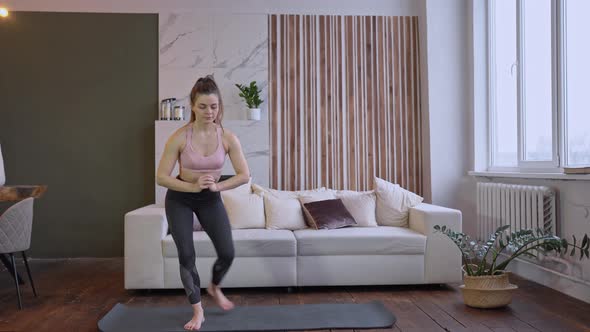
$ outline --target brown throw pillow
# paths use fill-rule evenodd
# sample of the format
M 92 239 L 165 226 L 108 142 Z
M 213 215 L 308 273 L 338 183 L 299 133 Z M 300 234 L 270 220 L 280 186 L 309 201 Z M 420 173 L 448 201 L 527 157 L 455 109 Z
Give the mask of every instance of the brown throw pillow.
M 309 223 L 309 227 L 316 229 L 333 229 L 356 225 L 357 223 L 343 204 L 341 199 L 329 199 L 327 200 L 316 201 L 302 204 L 302 208 L 307 222 Z

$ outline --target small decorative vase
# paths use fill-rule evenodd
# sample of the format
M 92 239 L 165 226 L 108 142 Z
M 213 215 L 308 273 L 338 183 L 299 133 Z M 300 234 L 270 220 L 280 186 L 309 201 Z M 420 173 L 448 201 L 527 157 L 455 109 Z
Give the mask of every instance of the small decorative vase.
M 464 274 L 464 283 L 466 284 L 460 286 L 463 295 L 464 303 L 468 306 L 478 308 L 496 308 L 505 306 L 511 303 L 512 295 L 512 291 L 518 288 L 517 286 L 509 283 L 509 273 L 505 271 L 500 274 L 496 275 L 470 276 Z
M 248 111 L 248 120 L 260 120 L 260 112 L 261 114 L 260 108 L 250 108 Z

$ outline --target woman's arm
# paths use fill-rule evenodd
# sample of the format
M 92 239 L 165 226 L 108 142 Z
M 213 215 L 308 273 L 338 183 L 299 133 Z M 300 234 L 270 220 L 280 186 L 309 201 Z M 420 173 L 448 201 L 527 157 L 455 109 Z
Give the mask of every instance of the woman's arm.
M 233 167 L 236 173 L 236 175 L 215 184 L 217 191 L 230 190 L 243 184 L 248 183 L 250 176 L 248 165 L 245 158 L 238 138 L 233 133 L 226 129 L 224 129 L 224 136 L 228 143 L 228 153 Z
M 177 131 L 172 135 L 170 137 L 167 142 L 159 164 L 156 177 L 156 181 L 158 185 L 174 190 L 184 192 L 198 192 L 201 190 L 198 184 L 183 181 L 171 176 L 172 171 L 174 168 L 179 157 L 180 150 L 184 139 L 183 129 Z

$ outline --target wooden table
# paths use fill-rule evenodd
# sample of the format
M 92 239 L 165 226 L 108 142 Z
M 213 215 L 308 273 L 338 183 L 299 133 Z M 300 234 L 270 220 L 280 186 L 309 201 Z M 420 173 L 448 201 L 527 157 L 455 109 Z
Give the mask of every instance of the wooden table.
M 47 185 L 11 185 L 9 186 L 0 186 L 0 202 L 11 201 L 19 201 L 25 199 L 29 197 L 38 198 L 42 196 L 47 189 Z M 6 267 L 11 274 L 13 278 L 15 278 L 14 269 L 11 263 L 6 254 L 0 254 L 0 260 Z M 24 282 L 18 274 L 17 276 L 19 284 L 24 284 Z
M 44 194 L 47 189 L 47 185 L 11 185 L 9 186 L 0 186 L 0 202 L 5 201 L 19 201 L 25 199 L 29 197 L 38 198 Z

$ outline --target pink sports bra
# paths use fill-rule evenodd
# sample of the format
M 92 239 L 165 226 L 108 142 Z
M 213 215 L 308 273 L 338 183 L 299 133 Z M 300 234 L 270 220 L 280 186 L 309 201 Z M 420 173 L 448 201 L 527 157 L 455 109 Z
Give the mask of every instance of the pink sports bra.
M 192 142 L 192 136 L 193 128 L 191 123 L 186 132 L 186 144 L 180 156 L 180 163 L 181 171 L 184 170 L 207 173 L 212 173 L 217 176 L 221 175 L 221 170 L 225 161 L 226 152 L 223 146 L 221 128 L 217 128 L 217 133 L 218 147 L 211 155 L 205 156 L 193 149 Z

